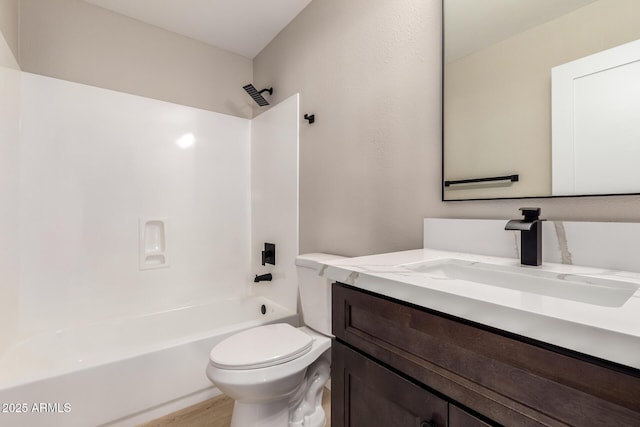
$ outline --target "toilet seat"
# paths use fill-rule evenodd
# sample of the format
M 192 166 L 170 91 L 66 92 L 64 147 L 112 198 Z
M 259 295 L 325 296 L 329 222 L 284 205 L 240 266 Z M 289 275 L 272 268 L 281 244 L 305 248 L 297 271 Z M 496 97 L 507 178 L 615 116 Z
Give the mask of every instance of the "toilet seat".
M 266 325 L 246 330 L 225 339 L 215 346 L 210 353 L 210 361 L 212 365 L 220 369 L 239 370 L 247 370 L 263 368 L 282 364 L 298 358 L 311 350 L 313 340 L 311 336 L 288 324 L 281 323 L 277 324 Z

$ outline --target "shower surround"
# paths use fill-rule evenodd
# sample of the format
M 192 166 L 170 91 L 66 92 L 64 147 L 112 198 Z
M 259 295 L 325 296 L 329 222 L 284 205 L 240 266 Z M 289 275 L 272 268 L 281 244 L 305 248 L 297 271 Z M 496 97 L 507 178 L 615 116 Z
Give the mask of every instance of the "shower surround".
M 66 327 L 103 318 L 155 311 L 205 298 L 239 296 L 247 292 L 248 259 L 250 236 L 250 146 L 251 124 L 249 120 L 26 73 L 22 74 L 22 87 L 20 162 L 20 328 L 23 333 L 45 329 Z M 166 217 L 169 237 L 166 249 L 172 259 L 169 269 L 139 270 L 139 217 Z M 193 135 L 193 144 L 182 148 L 178 143 L 186 135 Z
M 162 316 L 175 310 L 217 301 L 237 301 L 255 294 L 284 309 L 283 318 L 295 321 L 297 287 L 293 262 L 298 250 L 297 206 L 298 200 L 298 94 L 258 116 L 255 121 L 8 69 L 0 68 L 0 171 L 1 199 L 0 222 L 3 238 L 0 242 L 0 326 L 0 371 L 6 358 L 38 336 L 76 336 L 66 331 L 86 330 L 141 316 Z M 140 224 L 144 224 L 162 219 L 162 252 L 169 261 L 164 268 L 140 268 Z M 253 247 L 266 238 L 278 245 L 278 265 L 271 268 L 275 281 L 256 289 L 252 275 L 268 271 L 257 263 Z M 67 357 L 66 363 L 82 370 L 81 355 L 52 349 L 51 360 Z M 10 384 L 0 384 L 0 395 L 11 398 L 11 388 L 30 382 L 13 378 Z M 50 380 L 43 366 L 34 366 L 39 379 Z M 155 401 L 153 417 L 161 415 L 163 402 Z M 272 182 L 288 183 L 273 189 L 261 184 Z M 179 371 L 180 360 L 171 360 L 167 365 Z M 202 347 L 202 377 L 208 353 Z M 135 407 L 131 411 L 144 413 L 149 407 Z M 219 310 L 220 323 L 225 324 L 225 315 Z M 41 362 L 48 364 L 46 351 Z M 82 340 L 73 345 L 82 349 Z M 268 156 L 268 164 L 258 161 Z
M 0 237 L 0 293 L 0 348 L 0 354 L 17 335 L 18 321 L 19 241 L 18 229 L 19 223 L 18 203 L 19 197 L 19 116 L 20 94 L 20 71 L 0 67 Z M 5 41 L 0 36 L 0 44 Z

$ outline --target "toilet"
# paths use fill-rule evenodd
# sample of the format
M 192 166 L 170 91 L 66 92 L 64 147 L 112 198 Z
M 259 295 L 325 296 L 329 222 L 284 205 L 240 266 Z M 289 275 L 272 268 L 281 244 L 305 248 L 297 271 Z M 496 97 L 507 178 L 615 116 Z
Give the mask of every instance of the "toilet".
M 323 388 L 330 375 L 331 318 L 331 282 L 318 275 L 323 261 L 341 258 L 335 255 L 317 253 L 297 256 L 296 264 L 303 318 L 305 326 L 297 328 L 285 323 L 265 325 L 243 331 L 223 340 L 211 350 L 206 372 L 210 380 L 225 394 L 235 400 L 230 427 L 324 427 L 326 418 L 321 404 Z

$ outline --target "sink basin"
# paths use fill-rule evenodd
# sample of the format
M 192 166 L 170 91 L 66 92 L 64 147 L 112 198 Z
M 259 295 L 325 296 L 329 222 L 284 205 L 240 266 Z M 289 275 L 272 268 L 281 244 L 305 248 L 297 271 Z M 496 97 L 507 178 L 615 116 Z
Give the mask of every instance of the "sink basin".
M 608 307 L 619 307 L 625 304 L 638 289 L 640 285 L 620 280 L 606 279 L 587 275 L 559 273 L 516 266 L 508 266 L 457 259 L 452 258 L 401 265 L 405 268 L 415 272 L 424 273 L 428 278 L 444 280 L 459 280 L 487 285 L 540 295 Z

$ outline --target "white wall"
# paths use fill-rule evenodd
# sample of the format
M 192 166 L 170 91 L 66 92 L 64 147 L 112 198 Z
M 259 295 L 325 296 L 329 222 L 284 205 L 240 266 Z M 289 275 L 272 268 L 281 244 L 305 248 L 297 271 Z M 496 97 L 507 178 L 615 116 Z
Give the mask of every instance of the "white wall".
M 273 282 L 253 283 L 252 288 L 255 294 L 264 296 L 296 312 L 298 291 L 295 263 L 295 258 L 298 254 L 298 176 L 299 95 L 295 94 L 252 120 L 251 164 L 252 178 L 251 200 L 252 222 L 252 274 L 273 273 Z M 261 255 L 265 242 L 276 244 L 276 265 L 261 265 Z
M 18 230 L 19 226 L 19 164 L 18 160 L 19 152 L 19 115 L 20 93 L 20 71 L 0 67 L 0 326 L 0 355 L 17 333 L 18 323 L 18 298 L 19 272 L 18 268 L 19 256 L 18 252 L 19 244 Z
M 209 298 L 239 295 L 248 292 L 250 205 L 250 124 L 249 120 L 40 76 L 24 73 L 22 91 L 22 125 L 20 185 L 21 257 L 20 315 L 22 331 L 60 327 L 77 322 L 168 308 Z M 168 217 L 169 268 L 138 271 L 138 220 L 140 216 Z M 176 140 L 186 133 L 194 133 L 196 144 L 186 150 L 176 147 Z

